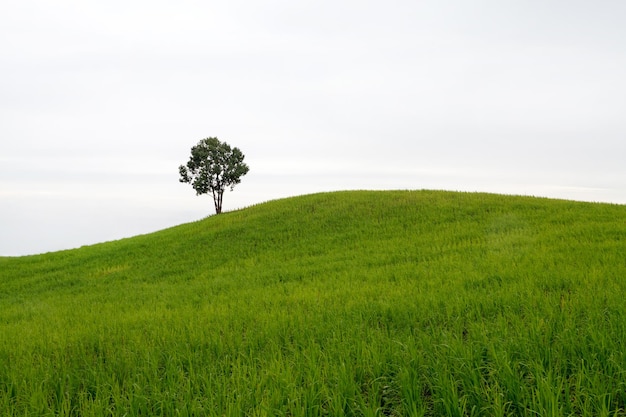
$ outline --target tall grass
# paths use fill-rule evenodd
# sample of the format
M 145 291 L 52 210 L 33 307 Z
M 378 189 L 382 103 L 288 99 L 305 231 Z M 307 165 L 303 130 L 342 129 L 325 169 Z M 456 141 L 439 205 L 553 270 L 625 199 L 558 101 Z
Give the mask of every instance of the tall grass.
M 271 202 L 143 236 L 61 252 L 18 258 L 0 258 L 0 414 L 11 416 L 181 416 L 204 415 L 247 416 L 505 416 L 626 415 L 626 206 L 521 197 L 428 191 L 362 192 L 321 193 Z

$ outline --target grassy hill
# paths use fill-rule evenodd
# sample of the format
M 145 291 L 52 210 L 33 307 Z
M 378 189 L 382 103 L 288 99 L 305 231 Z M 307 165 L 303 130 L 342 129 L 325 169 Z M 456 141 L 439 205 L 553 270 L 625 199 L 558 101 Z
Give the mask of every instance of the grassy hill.
M 0 258 L 0 414 L 10 416 L 218 416 L 381 416 L 626 415 L 626 206 L 485 194 L 432 191 L 366 191 L 315 194 L 270 202 L 147 235 L 72 250 L 18 258 Z

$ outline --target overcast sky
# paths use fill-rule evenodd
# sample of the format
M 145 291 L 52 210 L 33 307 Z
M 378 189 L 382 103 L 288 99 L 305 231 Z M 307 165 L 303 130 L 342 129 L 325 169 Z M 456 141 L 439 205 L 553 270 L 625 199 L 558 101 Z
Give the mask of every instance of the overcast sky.
M 440 189 L 520 194 L 626 204 L 626 1 L 486 0 L 315 0 L 148 1 L 144 0 L 1 0 L 0 13 L 0 255 L 23 255 L 65 249 L 145 233 L 202 218 L 214 212 L 210 196 L 197 197 L 190 185 L 178 183 L 178 166 L 187 162 L 191 147 L 204 137 L 215 136 L 242 150 L 251 169 L 240 185 L 224 195 L 224 211 L 287 196 L 342 189 Z

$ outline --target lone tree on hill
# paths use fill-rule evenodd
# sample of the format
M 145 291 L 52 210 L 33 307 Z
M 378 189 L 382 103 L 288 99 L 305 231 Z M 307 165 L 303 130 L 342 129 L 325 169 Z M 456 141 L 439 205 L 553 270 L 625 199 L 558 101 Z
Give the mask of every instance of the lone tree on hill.
M 223 191 L 228 187 L 233 190 L 235 185 L 240 183 L 241 177 L 250 171 L 248 165 L 243 162 L 245 156 L 238 147 L 231 148 L 227 143 L 219 141 L 217 137 L 210 137 L 201 140 L 197 145 L 191 148 L 191 155 L 188 164 L 179 166 L 180 182 L 185 183 L 190 183 L 195 190 L 197 195 L 212 193 L 215 206 L 216 214 L 220 214 L 222 210 Z

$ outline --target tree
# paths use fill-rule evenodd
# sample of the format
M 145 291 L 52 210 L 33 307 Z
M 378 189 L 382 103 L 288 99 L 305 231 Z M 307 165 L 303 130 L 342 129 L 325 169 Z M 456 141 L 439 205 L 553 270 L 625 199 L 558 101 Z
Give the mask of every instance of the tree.
M 188 164 L 179 166 L 180 182 L 185 183 L 190 183 L 195 190 L 197 195 L 212 193 L 215 206 L 216 214 L 220 214 L 222 210 L 223 191 L 228 187 L 233 190 L 235 185 L 240 183 L 241 177 L 250 171 L 248 165 L 243 162 L 245 156 L 238 147 L 231 148 L 227 143 L 219 141 L 217 137 L 210 137 L 201 140 L 197 145 L 191 148 L 191 155 Z

